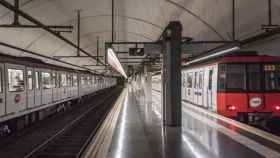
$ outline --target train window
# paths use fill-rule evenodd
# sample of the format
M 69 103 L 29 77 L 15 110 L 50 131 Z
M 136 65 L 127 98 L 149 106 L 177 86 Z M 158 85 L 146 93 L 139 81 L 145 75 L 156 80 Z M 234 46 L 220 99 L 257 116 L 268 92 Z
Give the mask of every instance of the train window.
M 247 74 L 248 90 L 251 91 L 261 91 L 262 85 L 261 87 L 262 83 L 262 79 L 261 68 L 260 64 L 248 64 L 247 67 Z
M 199 75 L 199 84 L 198 82 L 199 86 L 198 84 L 199 89 L 202 89 L 203 87 L 203 72 L 200 72 Z
M 192 74 L 190 73 L 188 74 L 187 75 L 187 86 L 188 88 L 192 88 L 192 82 L 193 84 L 192 78 Z
M 40 81 L 39 76 L 40 78 L 39 73 L 37 70 L 35 73 L 35 87 L 36 89 L 40 89 Z
M 67 85 L 67 79 L 66 74 L 61 74 L 60 77 L 60 82 L 62 87 L 66 87 Z
M 81 85 L 85 85 L 85 77 L 83 76 L 81 76 L 81 82 L 80 80 L 81 84 Z
M 213 78 L 213 70 L 209 70 L 209 74 L 208 83 L 208 89 L 211 90 L 212 90 Z
M 24 74 L 23 70 L 17 69 L 8 69 L 8 87 L 10 92 L 15 92 L 24 91 Z
M 87 79 L 88 85 L 92 85 L 91 84 L 92 81 L 90 76 L 88 76 Z
M 233 90 L 246 90 L 246 84 L 245 65 L 243 64 L 227 64 L 226 69 L 226 89 L 230 91 Z
M 2 84 L 3 83 L 2 80 L 2 68 L 0 68 L 0 93 L 4 92 L 3 91 Z
M 264 66 L 265 72 L 265 87 L 266 91 L 280 91 L 280 65 L 276 65 L 272 66 L 270 63 L 270 69 L 268 65 L 266 65 Z
M 58 81 L 57 83 L 57 77 L 56 73 L 52 73 L 52 86 L 56 88 L 58 87 L 58 83 L 57 85 Z
M 73 80 L 72 82 L 72 76 L 73 75 L 69 74 L 67 76 L 67 85 L 72 86 L 73 82 L 72 84 Z
M 78 84 L 77 75 L 73 75 L 73 86 L 76 86 L 74 87 L 78 86 Z
M 33 75 L 32 70 L 28 70 L 27 73 L 27 82 L 28 90 L 33 90 Z
M 198 84 L 197 79 L 198 81 L 197 77 L 198 79 L 197 75 L 198 77 L 197 72 L 195 72 L 194 87 L 195 88 L 197 88 L 197 82 Z
M 43 89 L 50 89 L 51 87 L 51 74 L 47 72 L 42 72 L 42 85 Z

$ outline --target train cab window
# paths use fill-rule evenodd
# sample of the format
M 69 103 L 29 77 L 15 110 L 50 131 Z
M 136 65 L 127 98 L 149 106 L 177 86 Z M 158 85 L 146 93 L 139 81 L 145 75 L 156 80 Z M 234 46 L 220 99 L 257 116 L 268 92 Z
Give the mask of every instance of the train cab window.
M 67 79 L 66 74 L 61 74 L 60 77 L 60 82 L 62 87 L 66 87 L 67 85 Z
M 79 86 L 78 85 L 77 75 L 73 75 L 73 86 L 75 87 Z
M 36 89 L 40 89 L 40 76 L 38 71 L 36 71 L 35 74 L 35 87 Z
M 8 88 L 10 92 L 15 92 L 24 91 L 24 74 L 23 70 L 15 69 L 8 69 Z
M 261 91 L 262 87 L 262 79 L 261 68 L 260 64 L 248 64 L 247 67 L 247 75 L 248 89 L 249 91 L 253 91 L 256 92 Z
M 275 91 L 279 92 L 280 90 L 280 65 L 278 64 L 266 64 L 268 65 L 264 65 L 265 77 L 265 90 L 268 91 Z
M 227 64 L 226 67 L 226 90 L 233 91 L 239 90 L 243 91 L 246 90 L 246 75 L 245 65 L 243 64 Z
M 28 70 L 27 73 L 27 82 L 28 90 L 33 90 L 33 75 L 32 70 Z
M 51 74 L 47 72 L 42 72 L 42 85 L 43 89 L 50 89 L 51 87 Z

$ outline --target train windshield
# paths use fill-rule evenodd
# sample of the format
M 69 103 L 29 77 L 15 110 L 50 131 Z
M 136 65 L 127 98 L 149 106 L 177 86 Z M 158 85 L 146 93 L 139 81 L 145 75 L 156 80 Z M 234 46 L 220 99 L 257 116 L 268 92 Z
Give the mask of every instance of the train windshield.
M 219 83 L 218 87 L 220 91 L 237 92 L 275 92 L 275 91 L 279 92 L 280 90 L 280 64 L 267 64 L 255 63 L 252 63 L 248 64 L 220 64 L 219 67 Z
M 264 65 L 265 79 L 265 90 L 268 91 L 280 91 L 280 64 L 266 64 Z

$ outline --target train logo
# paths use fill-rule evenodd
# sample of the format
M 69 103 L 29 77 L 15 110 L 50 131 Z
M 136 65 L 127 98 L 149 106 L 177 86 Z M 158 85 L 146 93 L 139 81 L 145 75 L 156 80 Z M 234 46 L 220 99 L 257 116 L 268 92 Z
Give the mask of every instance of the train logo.
M 262 103 L 262 99 L 259 97 L 254 97 L 250 99 L 250 107 L 255 108 L 259 107 L 259 105 L 260 107 Z

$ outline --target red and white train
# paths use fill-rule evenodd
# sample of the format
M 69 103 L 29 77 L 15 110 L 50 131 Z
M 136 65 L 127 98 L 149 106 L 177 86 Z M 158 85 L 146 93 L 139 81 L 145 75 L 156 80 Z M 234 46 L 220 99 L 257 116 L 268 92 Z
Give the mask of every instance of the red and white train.
M 280 117 L 280 57 L 259 55 L 229 55 L 206 61 L 186 66 L 182 71 L 182 99 L 215 112 L 221 115 L 242 121 L 247 122 L 257 123 L 271 119 L 273 117 Z
M 182 98 L 183 100 L 192 104 L 206 109 L 227 117 L 236 119 L 248 123 L 255 124 L 268 123 L 268 121 L 280 118 L 280 57 L 259 55 L 248 53 L 250 54 L 245 55 L 241 53 L 237 53 L 226 56 L 222 56 L 190 64 L 182 68 Z M 153 76 L 153 89 L 161 90 L 161 75 Z

